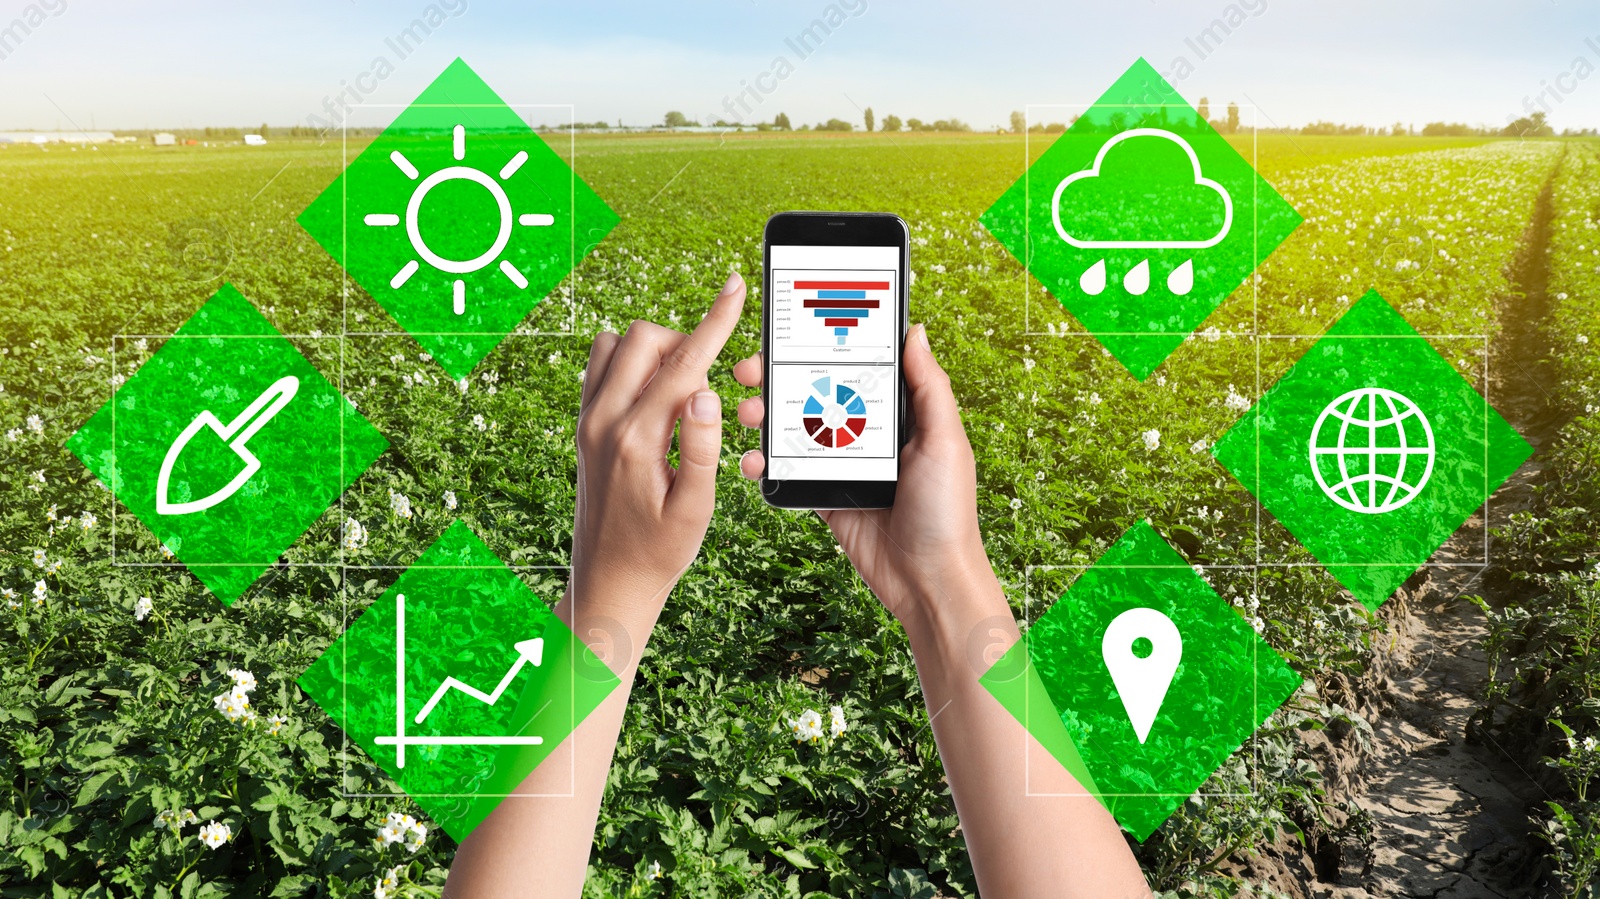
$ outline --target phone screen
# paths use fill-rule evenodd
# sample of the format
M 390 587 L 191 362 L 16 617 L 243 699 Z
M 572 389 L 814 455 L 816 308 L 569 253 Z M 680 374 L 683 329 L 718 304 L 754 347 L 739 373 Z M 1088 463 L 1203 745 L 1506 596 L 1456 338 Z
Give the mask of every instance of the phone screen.
M 893 481 L 898 478 L 899 354 L 901 344 L 899 246 L 770 246 L 769 424 L 768 477 L 784 480 Z

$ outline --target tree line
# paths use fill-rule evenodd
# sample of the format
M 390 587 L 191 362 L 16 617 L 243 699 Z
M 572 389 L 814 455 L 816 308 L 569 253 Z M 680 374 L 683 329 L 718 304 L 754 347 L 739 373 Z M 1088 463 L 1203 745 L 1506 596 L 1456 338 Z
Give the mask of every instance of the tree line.
M 1463 123 L 1431 122 L 1420 127 L 1398 122 L 1388 127 L 1318 121 L 1297 128 L 1256 128 L 1247 130 L 1294 133 L 1306 135 L 1475 136 L 1538 137 L 1554 136 L 1557 132 L 1547 123 L 1545 112 L 1535 112 L 1501 127 L 1471 126 Z M 903 131 L 971 132 L 974 128 L 959 119 L 941 119 L 929 122 L 916 118 L 903 119 L 891 113 L 878 120 L 869 106 L 861 112 L 864 131 L 898 132 Z M 749 128 L 759 131 L 854 131 L 857 125 L 836 117 L 813 125 L 794 126 L 787 114 L 779 112 L 771 122 L 737 123 L 719 119 L 710 123 L 712 127 Z M 1209 98 L 1201 97 L 1194 112 L 1220 134 L 1238 133 L 1242 127 L 1240 109 L 1236 102 L 1228 102 L 1223 117 L 1211 119 Z M 1062 133 L 1080 118 L 1074 115 L 1068 122 L 1029 122 L 1023 111 L 1012 111 L 1009 118 L 1010 133 Z M 679 111 L 669 111 L 663 118 L 663 126 L 671 128 L 699 125 Z M 1566 136 L 1593 135 L 1596 131 L 1591 128 L 1579 130 L 1567 129 L 1561 133 Z

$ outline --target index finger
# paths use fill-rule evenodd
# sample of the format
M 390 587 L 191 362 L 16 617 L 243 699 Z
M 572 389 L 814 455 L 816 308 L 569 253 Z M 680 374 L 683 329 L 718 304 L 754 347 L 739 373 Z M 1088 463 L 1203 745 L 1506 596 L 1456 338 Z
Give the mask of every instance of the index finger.
M 745 285 L 738 272 L 732 272 L 701 323 L 662 361 L 660 369 L 651 381 L 640 400 L 639 405 L 666 412 L 675 417 L 688 394 L 704 386 L 711 363 L 715 360 L 738 323 L 746 294 Z

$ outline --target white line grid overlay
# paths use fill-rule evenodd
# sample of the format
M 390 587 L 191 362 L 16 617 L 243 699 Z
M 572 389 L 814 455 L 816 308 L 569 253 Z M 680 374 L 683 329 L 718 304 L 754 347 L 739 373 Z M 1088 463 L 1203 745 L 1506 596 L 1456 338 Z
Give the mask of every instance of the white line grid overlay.
M 140 339 L 166 341 L 187 339 L 337 341 L 339 351 L 338 392 L 348 400 L 346 381 L 348 338 L 415 337 L 405 330 L 381 331 L 352 331 L 349 326 L 352 279 L 344 265 L 340 264 L 341 334 L 279 332 L 271 335 L 183 335 L 168 333 L 117 332 L 110 336 L 110 360 L 113 372 L 117 370 L 117 350 L 122 341 Z M 567 288 L 570 314 L 564 330 L 550 331 L 531 330 L 520 327 L 503 336 L 504 340 L 575 337 L 581 308 L 575 219 L 569 215 L 569 274 L 550 296 L 557 296 L 563 287 Z M 459 794 L 353 793 L 344 788 L 349 781 L 348 756 L 354 744 L 342 730 L 345 753 L 341 768 L 341 796 L 348 798 L 404 798 L 409 795 L 425 795 L 443 798 L 456 797 L 513 796 L 557 798 L 572 798 L 575 788 L 575 754 L 569 772 L 569 787 L 566 793 Z M 119 558 L 118 538 L 121 503 L 108 496 L 110 508 L 111 560 L 112 567 L 185 569 L 193 567 L 234 567 L 260 564 L 260 560 L 244 562 L 219 562 L 187 564 L 178 560 L 160 562 L 128 561 Z M 545 104 L 514 103 L 505 105 L 517 111 L 532 128 L 528 110 L 566 110 L 569 124 L 566 160 L 569 170 L 569 209 L 576 209 L 577 154 L 574 104 Z M 403 722 L 397 721 L 397 732 L 394 738 L 379 738 L 376 742 L 397 744 L 397 757 L 403 759 L 405 745 L 420 745 L 512 743 L 531 744 L 539 742 L 539 738 L 434 738 L 405 735 Z M 346 576 L 341 579 L 348 586 L 351 571 L 407 570 L 416 566 L 355 564 L 349 559 L 342 539 L 338 543 L 337 562 L 277 562 L 272 568 L 316 568 L 341 571 Z M 390 110 L 389 118 L 410 104 L 365 104 L 353 110 L 347 110 L 341 122 L 341 172 L 347 170 L 353 158 L 350 147 L 351 114 L 355 112 Z M 111 463 L 114 469 L 117 441 L 116 386 L 110 386 L 106 400 L 111 406 Z M 571 568 L 564 565 L 504 565 L 512 571 L 560 571 L 570 578 Z M 340 418 L 340 483 L 346 480 L 344 417 Z M 341 597 L 345 631 L 352 623 L 347 590 L 341 589 Z M 345 500 L 348 489 L 339 494 L 338 516 L 341 521 L 348 517 Z M 348 259 L 348 224 L 346 220 L 342 237 Z M 341 200 L 348 212 L 347 185 L 343 185 Z M 567 732 L 575 737 L 578 720 L 572 720 Z M 571 678 L 577 678 L 574 654 Z M 318 366 L 314 366 L 325 379 L 328 375 Z M 403 655 L 397 661 L 397 668 L 404 665 Z M 374 121 L 374 127 L 382 127 L 387 123 Z M 399 703 L 403 705 L 403 679 Z M 548 222 L 534 221 L 527 224 L 540 225 Z M 269 584 L 272 575 L 264 572 Z M 469 109 L 484 104 L 469 104 Z
M 1492 391 L 1490 333 L 1469 334 L 1363 335 L 1340 334 L 1338 339 L 1419 339 L 1433 344 L 1440 341 L 1471 341 L 1477 343 L 1482 364 L 1478 372 L 1478 391 L 1483 396 L 1484 490 L 1485 502 L 1481 508 L 1484 524 L 1480 559 L 1449 562 L 1426 561 L 1420 566 L 1403 566 L 1413 570 L 1436 569 L 1466 569 L 1481 572 L 1488 567 L 1493 498 L 1489 483 L 1488 440 L 1490 417 L 1494 409 Z M 1215 337 L 1224 340 L 1249 340 L 1253 346 L 1255 388 L 1251 409 L 1259 402 L 1268 386 L 1263 380 L 1262 341 L 1296 341 L 1305 343 L 1305 349 L 1293 354 L 1296 362 L 1326 333 L 1308 334 L 1265 333 L 1261 331 L 1259 302 L 1260 282 L 1255 271 L 1245 278 L 1250 287 L 1252 330 L 1220 332 Z M 1261 571 L 1270 569 L 1327 568 L 1320 561 L 1269 561 L 1263 558 L 1262 505 L 1252 493 L 1249 498 L 1252 513 L 1255 562 L 1242 565 L 1196 565 L 1189 569 L 1197 572 L 1230 570 L 1250 575 L 1253 595 L 1258 592 Z M 1071 320 L 1068 311 L 1057 301 L 1042 308 L 1054 310 L 1052 326 L 1059 329 L 1040 331 L 1032 329 L 1032 275 L 1023 261 L 1019 275 L 1023 283 L 1024 301 L 1024 327 L 1019 336 L 1037 338 L 1073 338 L 1098 340 L 1097 336 Z M 1054 565 L 1025 565 L 1024 573 L 1023 622 L 1030 627 L 1069 586 L 1048 597 L 1041 597 L 1043 604 L 1035 615 L 1032 596 L 1035 572 L 1060 571 L 1085 572 L 1094 564 Z M 1026 176 L 1034 160 L 1031 129 L 1035 121 L 1035 110 L 1070 110 L 1080 114 L 1097 104 L 1031 103 L 1025 105 L 1024 151 L 1022 160 L 1026 209 L 1031 209 L 1031 179 Z M 1032 785 L 1034 757 L 1041 753 L 1031 736 L 1023 741 L 1025 796 L 1082 799 L 1086 793 L 1035 792 Z M 1260 759 L 1258 747 L 1251 757 L 1249 766 L 1251 789 L 1245 793 L 1196 793 L 1202 797 L 1239 798 L 1257 795 Z M 1259 172 L 1259 144 L 1255 125 L 1257 109 L 1253 104 L 1239 104 L 1241 110 L 1250 110 L 1251 153 L 1250 166 Z M 1251 222 L 1254 259 L 1260 257 L 1258 223 L 1254 214 L 1260 186 L 1258 181 L 1253 189 Z M 1341 563 L 1341 567 L 1402 567 L 1392 563 Z M 1261 457 L 1260 436 L 1256 433 L 1256 483 L 1261 479 Z M 1105 796 L 1179 796 L 1167 793 L 1106 793 Z M 1024 215 L 1025 246 L 1031 246 L 1031 215 Z M 1252 693 L 1258 695 L 1256 684 L 1259 673 L 1257 660 L 1252 657 Z M 1024 682 L 1025 696 L 1030 696 L 1033 684 L 1031 677 Z M 1031 701 L 1023 703 L 1025 719 L 1031 716 Z M 1163 104 L 1174 109 L 1192 110 L 1187 105 Z M 1043 752 L 1048 764 L 1059 764 L 1048 752 Z M 1198 332 L 1184 332 L 1191 342 L 1198 338 Z M 1110 566 L 1119 569 L 1152 566 Z M 1132 104 L 1104 104 L 1113 108 Z M 1288 372 L 1289 366 L 1285 366 L 1277 378 Z M 1250 735 L 1258 729 L 1251 721 Z M 1030 721 L 1024 720 L 1025 729 L 1031 728 Z M 1451 365 L 1458 374 L 1464 374 L 1457 366 Z M 1259 651 L 1259 645 L 1254 645 L 1252 653 Z M 1041 290 L 1040 294 L 1049 298 L 1048 292 Z M 1445 550 L 1442 545 L 1433 555 Z
M 405 768 L 405 746 L 486 745 L 541 745 L 544 739 L 539 735 L 421 737 L 407 734 L 405 684 L 405 594 L 396 592 L 396 718 L 394 735 L 377 735 L 374 744 L 396 746 L 397 768 Z M 341 727 L 345 750 L 342 756 L 340 794 L 342 798 L 571 798 L 575 797 L 577 746 L 569 754 L 568 791 L 563 793 L 464 793 L 352 792 L 345 788 L 349 781 L 349 755 L 355 744 Z M 353 571 L 401 569 L 499 570 L 500 566 L 353 566 Z M 575 710 L 578 651 L 569 652 L 568 707 Z M 349 705 L 348 652 L 341 655 L 341 703 L 348 714 Z M 504 565 L 511 570 L 562 571 L 571 581 L 571 569 L 567 566 Z M 349 577 L 341 594 L 346 633 L 352 624 L 349 606 Z M 572 716 L 567 723 L 565 739 L 577 740 L 577 728 L 582 720 Z M 429 702 L 429 710 L 454 678 L 447 678 Z M 496 699 L 514 677 L 507 676 L 494 694 Z M 519 674 L 523 662 L 520 657 L 507 675 Z M 583 643 L 574 633 L 574 651 Z M 578 600 L 573 590 L 574 607 Z

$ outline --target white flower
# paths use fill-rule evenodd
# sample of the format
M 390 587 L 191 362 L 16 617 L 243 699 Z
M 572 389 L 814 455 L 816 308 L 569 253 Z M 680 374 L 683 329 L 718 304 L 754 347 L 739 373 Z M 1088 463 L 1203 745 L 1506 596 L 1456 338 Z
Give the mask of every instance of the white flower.
M 789 726 L 797 742 L 814 742 L 820 740 L 823 735 L 821 715 L 813 709 L 807 709 L 797 718 L 788 719 Z
M 64 560 L 58 559 L 46 566 L 45 573 L 48 575 L 53 575 L 57 574 L 64 564 Z
M 1189 451 L 1193 454 L 1197 454 L 1205 451 L 1209 446 L 1208 441 L 1203 438 L 1197 440 L 1190 446 Z
M 1228 390 L 1228 394 L 1224 403 L 1225 407 L 1231 410 L 1242 412 L 1246 410 L 1250 407 L 1250 402 L 1248 398 L 1236 392 L 1234 385 L 1230 384 Z
M 1587 345 L 1589 341 L 1588 335 L 1578 335 L 1575 341 L 1581 345 Z
M 199 838 L 205 845 L 214 850 L 220 847 L 231 839 L 231 829 L 228 825 L 210 821 L 199 830 Z
M 43 423 L 40 417 L 36 415 L 30 415 L 26 418 L 25 423 L 28 430 L 37 433 L 42 433 L 43 429 Z
M 1013 510 L 1021 510 L 1023 503 L 1020 497 L 1014 497 L 1010 503 L 1010 508 Z
M 150 596 L 142 596 L 136 602 L 134 609 L 134 616 L 136 620 L 141 622 L 147 618 L 153 609 L 153 602 Z
M 1589 752 L 1593 752 L 1600 747 L 1600 740 L 1593 736 L 1589 736 L 1584 738 L 1582 745 L 1585 751 Z
M 375 894 L 396 888 L 399 884 L 399 877 L 403 866 L 396 866 L 388 869 L 380 880 Z
M 377 840 L 380 846 L 401 842 L 404 838 L 406 830 L 394 823 L 387 823 L 380 827 Z
M 166 810 L 159 813 L 153 823 L 153 827 L 157 830 L 170 829 L 181 834 L 182 829 L 189 824 L 197 823 L 198 819 L 192 809 L 185 808 L 181 810 Z
M 235 689 L 248 693 L 257 687 L 257 681 L 253 674 L 244 669 L 229 669 L 226 673 L 233 681 Z
M 213 703 L 217 711 L 224 715 L 227 720 L 237 723 L 248 720 L 248 715 L 253 715 L 249 708 L 249 698 L 246 692 L 237 686 L 230 690 L 213 698 Z
M 662 878 L 662 866 L 658 860 L 653 860 L 647 870 L 647 875 L 651 880 L 656 880 Z
M 409 499 L 403 494 L 390 489 L 389 496 L 392 513 L 397 516 L 409 520 L 413 515 Z
M 480 414 L 475 414 L 471 421 L 472 426 L 480 432 L 485 431 L 487 427 L 484 417 Z
M 458 501 L 455 493 L 451 490 L 446 490 L 443 494 L 443 501 L 447 509 L 453 511 L 458 508 Z
M 417 852 L 425 843 L 427 829 L 408 814 L 392 811 L 378 830 L 378 834 L 375 838 L 376 845 L 380 848 L 390 844 L 404 843 L 410 852 Z
M 375 899 L 389 899 L 389 891 L 380 885 L 374 889 L 373 895 Z
M 20 438 L 22 431 L 18 428 L 14 428 L 6 431 L 6 439 L 13 442 Z
M 1150 429 L 1145 431 L 1140 434 L 1142 443 L 1147 451 L 1153 451 L 1159 448 L 1160 444 L 1160 434 L 1158 430 L 1154 429 Z
M 836 738 L 845 732 L 847 726 L 842 706 L 835 705 L 830 708 L 830 721 L 829 725 L 830 735 Z
M 1208 341 L 1214 342 L 1220 339 L 1221 335 L 1221 331 L 1216 326 L 1212 326 L 1201 332 L 1201 336 Z
M 46 483 L 46 478 L 43 470 L 36 470 L 31 473 L 30 478 L 37 483 L 42 485 Z
M 1096 406 L 1102 404 L 1102 399 L 1097 392 L 1091 392 L 1089 399 L 1089 403 Z
M 36 549 L 33 554 L 33 562 L 35 566 L 41 568 L 45 566 L 47 562 L 47 555 L 45 549 Z
M 80 525 L 85 532 L 95 527 L 97 523 L 97 519 L 92 512 L 85 511 L 80 514 Z
M 277 735 L 288 720 L 285 716 L 279 715 L 273 715 L 268 719 L 269 725 L 269 735 Z
M 0 597 L 5 599 L 8 608 L 13 609 L 21 608 L 22 604 L 17 598 L 18 594 L 10 588 L 0 588 Z
M 349 517 L 342 527 L 342 541 L 344 549 L 351 552 L 359 550 L 367 544 L 368 534 L 365 528 L 355 518 Z
M 46 514 L 47 521 L 56 521 L 57 517 L 58 506 L 56 504 L 52 504 Z
M 47 596 L 47 589 L 45 581 L 41 579 L 36 581 L 35 585 L 32 592 L 33 601 L 36 606 L 42 605 Z
M 1036 365 L 1035 361 L 1031 358 L 1024 358 L 1024 365 L 1025 371 L 1031 371 Z

